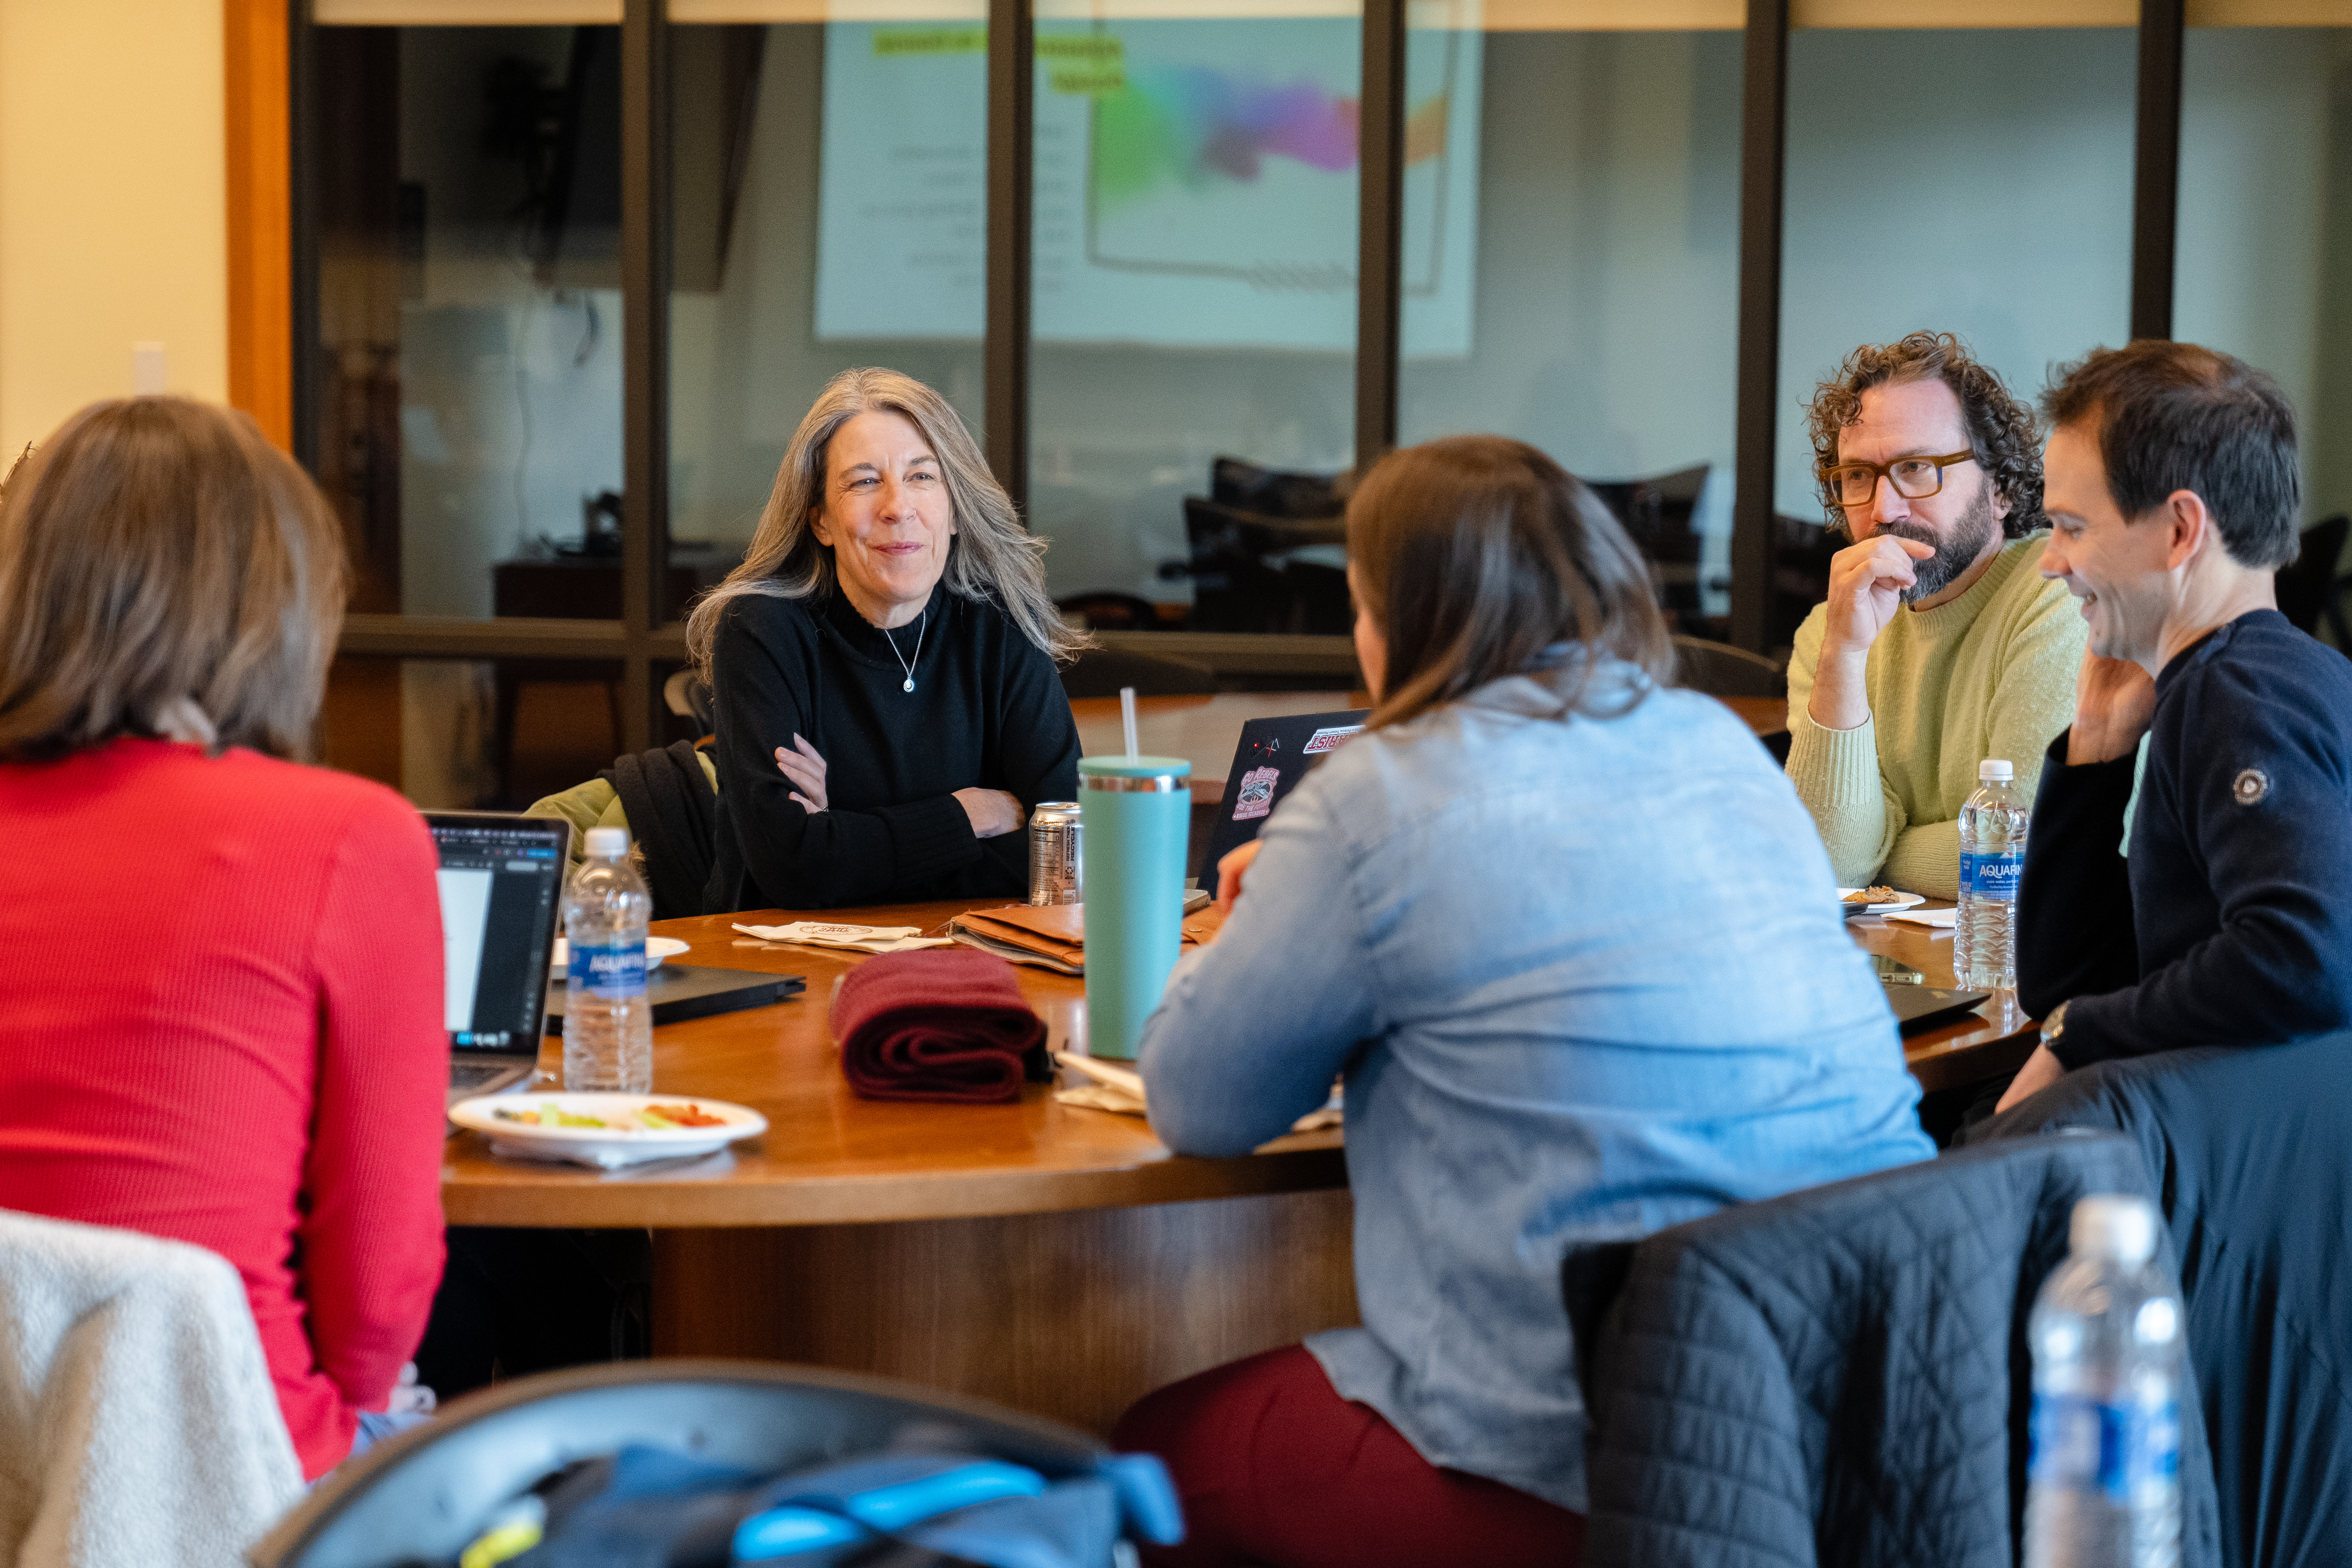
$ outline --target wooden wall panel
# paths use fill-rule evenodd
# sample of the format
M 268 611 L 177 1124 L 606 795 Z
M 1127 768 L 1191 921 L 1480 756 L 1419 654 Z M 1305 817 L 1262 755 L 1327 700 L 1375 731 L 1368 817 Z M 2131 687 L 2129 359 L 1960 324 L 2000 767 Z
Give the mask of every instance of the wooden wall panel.
M 290 110 L 287 0 L 225 0 L 229 396 L 232 404 L 252 415 L 270 440 L 291 451 L 293 428 Z
M 331 667 L 319 722 L 318 758 L 324 765 L 361 775 L 400 791 L 404 781 L 402 663 L 397 659 L 339 658 Z
M 774 1360 L 886 1375 L 985 1399 L 1105 1434 L 1129 1403 L 1152 1389 L 1216 1365 L 1359 1321 L 1352 1280 L 1351 1199 L 1344 1190 L 1049 1214 L 858 1226 L 656 1232 L 655 1353 Z

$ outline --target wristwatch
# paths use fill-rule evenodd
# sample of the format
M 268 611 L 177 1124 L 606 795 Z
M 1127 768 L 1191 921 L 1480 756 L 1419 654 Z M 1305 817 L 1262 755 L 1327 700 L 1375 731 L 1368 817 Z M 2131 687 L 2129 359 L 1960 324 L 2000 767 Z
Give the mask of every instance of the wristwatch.
M 2054 1048 L 2063 1034 L 2065 1016 L 2071 999 L 2060 1003 L 2040 1025 L 2040 1045 L 2045 1048 Z

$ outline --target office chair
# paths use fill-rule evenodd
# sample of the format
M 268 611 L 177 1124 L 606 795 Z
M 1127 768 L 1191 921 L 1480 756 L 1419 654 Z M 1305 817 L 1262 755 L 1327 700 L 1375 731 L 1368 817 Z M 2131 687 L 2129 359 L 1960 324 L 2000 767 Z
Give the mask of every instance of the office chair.
M 247 1555 L 254 1568 L 378 1568 L 395 1563 L 455 1561 L 496 1510 L 540 1480 L 575 1461 L 639 1445 L 667 1448 L 704 1460 L 771 1473 L 887 1447 L 918 1433 L 930 1445 L 985 1454 L 1029 1467 L 1052 1480 L 1094 1471 L 1108 1451 L 1076 1430 L 992 1405 L 879 1378 L 802 1367 L 709 1360 L 675 1360 L 600 1365 L 513 1380 L 451 1403 L 434 1420 L 406 1431 L 334 1471 Z

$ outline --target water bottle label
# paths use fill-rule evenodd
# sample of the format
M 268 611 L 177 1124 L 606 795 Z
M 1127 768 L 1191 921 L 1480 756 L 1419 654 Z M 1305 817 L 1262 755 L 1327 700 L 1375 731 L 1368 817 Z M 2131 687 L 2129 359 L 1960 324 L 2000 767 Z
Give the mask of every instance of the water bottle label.
M 642 942 L 604 945 L 572 944 L 570 949 L 570 979 L 601 1000 L 625 1000 L 644 995 L 646 988 L 646 948 Z
M 1975 851 L 1962 853 L 1959 883 L 1963 893 L 1971 893 L 1979 900 L 2000 902 L 2014 902 L 2023 863 L 2023 853 L 2015 849 L 1991 852 Z
M 2097 1491 L 2120 1503 L 2151 1482 L 2168 1486 L 2177 1479 L 2179 1434 L 2177 1405 L 2109 1405 L 2080 1395 L 2035 1394 L 2030 1425 L 2029 1479 L 2036 1485 L 2076 1491 Z

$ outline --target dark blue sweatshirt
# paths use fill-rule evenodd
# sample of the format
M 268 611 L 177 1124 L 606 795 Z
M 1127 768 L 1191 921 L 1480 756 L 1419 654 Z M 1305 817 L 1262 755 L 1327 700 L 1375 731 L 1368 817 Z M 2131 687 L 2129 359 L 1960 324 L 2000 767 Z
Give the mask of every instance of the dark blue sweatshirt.
M 2036 800 L 2020 896 L 2020 1001 L 2035 1016 L 2071 1001 L 2056 1054 L 2066 1067 L 2187 1047 L 2273 1045 L 2352 1025 L 2352 661 L 2299 631 L 2273 609 L 2242 615 L 2175 657 L 2161 669 L 2127 858 L 2117 852 L 2133 786 L 2134 758 L 2067 767 L 2065 732 L 2053 742 Z

